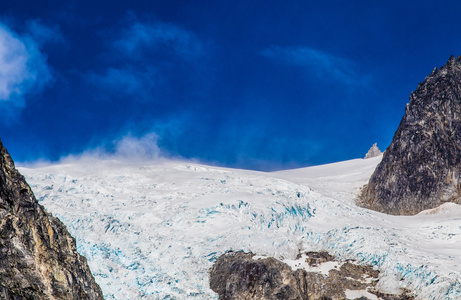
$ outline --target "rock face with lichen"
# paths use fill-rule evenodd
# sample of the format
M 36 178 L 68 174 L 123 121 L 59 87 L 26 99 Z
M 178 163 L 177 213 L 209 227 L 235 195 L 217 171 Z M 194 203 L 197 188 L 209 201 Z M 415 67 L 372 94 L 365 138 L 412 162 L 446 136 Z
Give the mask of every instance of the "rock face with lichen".
M 307 271 L 301 268 L 294 270 L 287 264 L 273 258 L 254 258 L 254 254 L 241 252 L 228 252 L 218 258 L 210 271 L 210 288 L 218 294 L 220 300 L 266 299 L 303 300 L 349 299 L 347 293 L 352 291 L 353 295 L 360 294 L 364 295 L 359 299 L 406 300 L 414 299 L 404 290 L 401 295 L 395 295 L 383 293 L 376 289 L 379 272 L 370 266 L 361 266 L 350 261 L 339 263 L 326 274 L 318 271 Z M 334 257 L 325 252 L 308 252 L 298 257 L 299 263 L 306 263 L 311 267 L 318 267 L 327 262 L 334 262 Z
M 17 171 L 9 154 L 0 141 L 0 299 L 103 299 L 101 290 L 95 281 L 90 271 L 85 258 L 77 254 L 75 241 L 61 221 L 47 213 L 42 206 L 38 204 L 29 186 L 22 175 Z
M 456 58 L 452 56 L 446 64 L 439 69 L 435 68 L 425 81 L 419 84 L 415 92 L 411 93 L 404 115 L 390 145 L 385 152 L 382 160 L 371 177 L 368 184 L 363 188 L 358 202 L 361 206 L 382 212 L 395 215 L 410 215 L 418 213 L 423 210 L 434 208 L 446 202 L 461 203 L 461 56 Z

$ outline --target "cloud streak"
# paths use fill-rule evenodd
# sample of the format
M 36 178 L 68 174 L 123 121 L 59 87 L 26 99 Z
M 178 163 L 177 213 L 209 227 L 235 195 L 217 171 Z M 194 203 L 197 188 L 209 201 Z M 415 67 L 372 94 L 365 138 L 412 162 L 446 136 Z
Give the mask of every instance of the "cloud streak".
M 192 82 L 198 78 L 206 51 L 206 45 L 193 33 L 174 25 L 160 22 L 150 23 L 137 21 L 135 17 L 131 16 L 131 22 L 117 32 L 107 44 L 108 48 L 104 57 L 105 70 L 99 71 L 90 71 L 85 74 L 86 80 L 92 85 L 112 96 L 119 97 L 129 97 L 129 99 L 144 102 L 158 99 L 158 93 L 175 85 L 177 78 L 186 78 Z
M 138 97 L 142 99 L 146 97 L 146 91 L 153 87 L 160 81 L 155 70 L 154 69 L 142 70 L 128 66 L 120 68 L 114 68 L 110 67 L 106 69 L 104 73 L 100 74 L 95 73 L 91 73 L 87 76 L 89 81 L 97 84 L 101 88 L 108 91 L 113 95 L 118 95 Z
M 262 51 L 262 55 L 273 60 L 286 64 L 300 67 L 305 69 L 321 79 L 330 78 L 336 79 L 348 84 L 352 84 L 361 80 L 354 71 L 354 64 L 350 61 L 317 49 L 306 47 L 283 47 L 273 46 Z
M 65 44 L 65 39 L 58 25 L 53 25 L 49 26 L 44 24 L 38 20 L 29 20 L 26 24 L 29 35 L 33 38 L 35 42 L 41 45 L 49 43 L 56 44 Z
M 193 33 L 173 25 L 159 22 L 155 23 L 142 23 L 137 21 L 122 31 L 120 38 L 115 41 L 114 45 L 120 52 L 132 57 L 138 56 L 142 54 L 146 51 L 168 50 L 173 52 L 177 55 L 186 60 L 194 60 L 203 55 L 205 48 L 203 44 Z
M 0 23 L 0 100 L 3 104 L 6 102 L 16 107 L 23 107 L 25 94 L 38 91 L 51 79 L 50 71 L 46 62 L 46 57 L 40 51 L 37 42 L 28 37 L 22 37 L 11 30 L 5 25 Z
M 166 152 L 162 151 L 158 145 L 159 136 L 155 132 L 151 132 L 144 135 L 136 136 L 131 133 L 127 133 L 118 138 L 93 148 L 88 149 L 78 154 L 71 154 L 60 158 L 58 162 L 65 163 L 80 161 L 115 160 L 129 162 L 161 161 L 170 156 Z M 53 164 L 53 162 L 45 160 L 38 160 L 38 161 L 22 163 L 21 166 L 33 167 Z
M 130 134 L 128 134 L 121 138 L 120 140 L 114 141 L 115 147 L 115 156 L 127 159 L 136 159 L 143 160 L 150 159 L 148 160 L 159 159 L 161 156 L 161 151 L 158 145 L 158 135 L 154 133 L 149 133 L 145 135 L 140 137 L 136 137 Z

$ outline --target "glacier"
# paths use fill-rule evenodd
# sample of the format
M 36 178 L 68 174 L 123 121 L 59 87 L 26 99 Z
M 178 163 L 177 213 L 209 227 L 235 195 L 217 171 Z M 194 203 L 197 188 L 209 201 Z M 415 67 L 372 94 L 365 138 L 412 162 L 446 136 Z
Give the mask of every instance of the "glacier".
M 353 201 L 360 189 L 368 180 L 382 156 L 369 159 L 358 159 L 320 166 L 274 172 L 262 172 L 207 166 L 192 162 L 168 160 L 138 161 L 111 159 L 80 158 L 43 166 L 23 166 L 18 168 L 32 188 L 40 204 L 61 220 L 76 239 L 79 253 L 85 256 L 96 280 L 103 290 L 105 299 L 217 299 L 217 295 L 208 286 L 208 271 L 217 257 L 229 250 L 250 251 L 260 256 L 269 256 L 288 261 L 293 260 L 300 252 L 325 250 L 341 260 L 353 259 L 360 263 L 370 264 L 381 270 L 379 286 L 383 291 L 395 293 L 404 288 L 414 291 L 420 299 L 461 299 L 461 205 L 450 204 L 412 216 L 391 216 L 357 207 Z

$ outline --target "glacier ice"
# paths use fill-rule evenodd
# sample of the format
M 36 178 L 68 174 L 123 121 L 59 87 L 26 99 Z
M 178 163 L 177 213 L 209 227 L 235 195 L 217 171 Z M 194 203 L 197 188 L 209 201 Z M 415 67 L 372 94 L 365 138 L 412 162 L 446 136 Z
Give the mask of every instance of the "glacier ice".
M 359 189 L 368 179 L 381 157 L 364 160 L 360 159 L 317 167 L 268 173 L 206 166 L 187 162 L 169 161 L 156 161 L 143 163 L 111 160 L 89 160 L 83 159 L 48 166 L 19 168 L 30 184 L 41 204 L 62 220 L 77 241 L 78 251 L 86 257 L 93 274 L 103 290 L 105 299 L 217 299 L 217 295 L 208 287 L 208 270 L 219 255 L 229 250 L 242 250 L 283 259 L 293 259 L 302 251 L 326 250 L 340 259 L 352 259 L 375 266 L 381 270 L 380 287 L 393 293 L 400 288 L 412 289 L 423 299 L 457 299 L 461 297 L 460 269 L 461 263 L 461 228 L 459 224 L 461 208 L 457 205 L 438 212 L 409 216 L 389 216 L 357 207 L 353 200 Z

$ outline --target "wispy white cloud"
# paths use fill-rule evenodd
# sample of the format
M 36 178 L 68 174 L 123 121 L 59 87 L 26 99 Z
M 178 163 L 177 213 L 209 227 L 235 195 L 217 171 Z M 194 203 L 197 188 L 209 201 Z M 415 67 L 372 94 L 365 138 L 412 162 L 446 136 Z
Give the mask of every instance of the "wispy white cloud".
M 20 36 L 5 25 L 0 23 L 0 101 L 4 103 L 6 102 L 16 107 L 20 107 L 24 106 L 24 95 L 28 93 L 40 91 L 43 86 L 50 81 L 51 77 L 49 68 L 46 61 L 46 56 L 41 52 L 36 41 L 27 36 Z
M 71 154 L 60 158 L 60 162 L 64 163 L 83 160 L 85 161 L 102 160 L 108 160 L 112 159 L 124 161 L 136 161 L 161 160 L 169 156 L 163 152 L 158 145 L 159 136 L 154 131 L 146 134 L 138 136 L 134 135 L 131 133 L 125 133 L 118 138 L 111 141 L 106 141 L 96 147 L 90 148 L 79 154 Z M 40 161 L 36 162 L 28 163 L 22 165 L 32 166 L 37 165 L 45 165 L 51 163 L 46 161 Z
M 64 35 L 62 33 L 59 26 L 55 24 L 51 25 L 45 25 L 42 21 L 36 20 L 30 20 L 26 22 L 28 33 L 34 40 L 36 42 L 41 45 L 48 43 L 64 43 L 65 41 Z
M 166 50 L 170 51 L 184 59 L 189 60 L 195 60 L 204 54 L 205 48 L 203 44 L 197 36 L 191 32 L 174 25 L 160 22 L 152 23 L 144 23 L 136 21 L 123 30 L 119 38 L 115 41 L 114 46 L 121 52 L 133 57 L 142 54 L 143 51 L 162 50 Z
M 158 143 L 158 135 L 154 133 L 150 133 L 140 137 L 136 137 L 130 134 L 125 135 L 120 139 L 115 141 L 115 156 L 124 158 L 141 159 L 143 160 L 148 159 L 157 159 L 161 156 L 161 152 Z
M 130 100 L 147 101 L 157 99 L 156 93 L 169 84 L 173 85 L 178 74 L 194 74 L 194 76 L 189 76 L 191 81 L 199 78 L 207 47 L 195 34 L 191 32 L 174 25 L 161 22 L 140 22 L 135 16 L 131 15 L 124 28 L 113 34 L 104 57 L 107 67 L 101 71 L 90 71 L 85 74 L 86 80 L 91 84 L 101 89 L 110 96 L 129 96 Z
M 162 80 L 158 76 L 155 69 L 151 68 L 147 69 L 142 69 L 134 68 L 131 66 L 125 66 L 121 68 L 115 68 L 109 67 L 102 74 L 94 73 L 88 74 L 87 80 L 96 84 L 101 88 L 107 91 L 110 91 L 112 95 L 124 95 L 137 96 L 144 98 L 149 86 L 152 87 Z
M 262 51 L 262 55 L 268 58 L 284 63 L 304 68 L 319 78 L 331 78 L 339 80 L 349 84 L 357 82 L 361 80 L 356 74 L 354 64 L 348 60 L 320 50 L 308 47 L 283 47 L 273 46 Z

